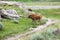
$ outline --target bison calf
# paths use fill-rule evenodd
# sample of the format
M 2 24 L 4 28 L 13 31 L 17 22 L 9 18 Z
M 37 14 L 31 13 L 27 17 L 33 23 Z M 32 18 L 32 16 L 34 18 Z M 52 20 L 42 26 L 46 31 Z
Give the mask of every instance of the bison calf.
M 27 17 L 33 20 L 31 21 L 34 21 L 39 20 L 39 22 L 42 17 L 42 15 L 36 14 L 32 14 Z

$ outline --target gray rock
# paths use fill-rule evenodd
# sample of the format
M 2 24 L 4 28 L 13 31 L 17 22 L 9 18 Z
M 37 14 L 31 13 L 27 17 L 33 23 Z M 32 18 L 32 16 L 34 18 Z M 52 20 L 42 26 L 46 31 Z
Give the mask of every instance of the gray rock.
M 14 17 L 19 18 L 19 16 L 15 10 L 6 10 L 7 15 L 11 17 Z
M 0 18 L 6 18 L 6 14 L 5 16 L 1 7 L 0 9 Z
M 11 18 L 9 17 L 14 18 L 19 18 L 20 17 L 15 10 L 7 10 L 1 9 L 0 12 L 0 17 L 2 14 L 2 17 L 7 18 Z

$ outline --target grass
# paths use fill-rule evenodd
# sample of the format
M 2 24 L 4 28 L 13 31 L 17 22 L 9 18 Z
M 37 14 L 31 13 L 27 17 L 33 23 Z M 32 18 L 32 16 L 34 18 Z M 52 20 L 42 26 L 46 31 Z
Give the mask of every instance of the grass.
M 60 19 L 60 9 L 42 9 L 38 10 L 33 10 L 34 12 L 39 13 L 48 18 L 59 19 Z M 51 25 L 44 29 L 45 30 L 40 31 L 40 35 L 41 33 L 43 35 L 46 31 L 50 30 L 51 33 L 55 28 L 60 28 L 60 23 L 56 23 L 52 25 Z M 59 38 L 60 34 L 56 35 L 58 36 L 52 36 L 52 35 L 46 38 L 45 40 L 49 39 L 50 37 L 51 40 L 55 40 L 59 39 L 60 40 L 60 36 Z M 20 38 L 20 40 L 29 40 L 31 36 L 35 34 L 34 32 L 32 35 L 31 33 L 31 35 Z M 36 33 L 38 33 L 37 31 Z
M 20 34 L 25 32 L 28 31 L 29 28 L 33 26 L 34 26 L 36 25 L 32 25 L 32 21 L 30 19 L 26 18 L 22 17 L 24 18 L 19 19 L 19 23 L 17 24 L 13 23 L 13 20 L 9 20 L 5 19 L 7 20 L 4 19 L 1 21 L 0 22 L 2 22 L 3 26 L 4 26 L 2 31 L 0 31 L 0 40 L 4 38 L 5 36 L 9 36 L 13 34 Z M 41 10 L 33 10 L 37 13 L 40 13 L 44 16 L 49 18 L 53 18 L 60 19 L 60 9 L 43 9 L 45 10 L 41 9 L 43 10 L 39 9 Z M 7 6 L 1 5 L 0 7 L 2 7 L 4 9 L 15 9 L 19 15 L 23 15 L 22 11 L 21 13 L 22 10 L 18 7 L 15 5 L 11 6 L 5 5 Z
M 12 20 L 6 20 L 6 21 L 2 21 L 4 27 L 2 31 L 0 31 L 0 36 L 1 36 L 3 37 L 7 35 L 10 35 L 10 34 L 23 33 L 23 32 L 26 32 L 28 28 L 30 27 L 31 24 L 31 22 L 30 23 L 28 19 L 25 19 L 24 21 L 23 19 L 19 20 L 19 24 L 15 24 L 12 22 Z M 23 21 L 22 20 L 23 20 Z M 27 20 L 27 21 L 26 20 Z M 1 38 L 1 37 L 0 38 Z
M 56 39 L 60 40 L 60 33 L 59 33 L 56 35 L 55 36 L 52 32 L 57 28 L 59 28 L 60 30 L 60 23 L 59 22 L 52 25 L 49 26 L 41 31 L 39 31 L 30 35 L 23 37 L 20 38 L 20 40 L 27 40 L 31 39 L 32 40 L 37 39 L 35 40 L 42 38 L 44 39 L 42 40 L 58 40 Z
M 49 18 L 53 18 L 60 19 L 60 9 L 42 9 L 38 10 L 34 10 L 34 12 L 39 13 L 48 18 L 49 16 Z
M 25 4 L 28 6 L 59 6 L 60 4 L 60 2 L 29 2 L 31 3 L 26 2 Z
M 20 22 L 17 24 L 13 23 L 13 20 L 4 19 L 1 21 L 0 22 L 2 22 L 3 26 L 4 26 L 2 31 L 0 31 L 0 40 L 4 38 L 4 37 L 9 35 L 10 36 L 12 34 L 20 34 L 25 32 L 28 31 L 29 28 L 33 26 L 32 23 L 32 21 L 30 19 L 26 18 L 22 17 L 24 18 L 22 18 L 18 20 Z M 22 13 L 20 8 L 14 5 L 12 6 L 5 5 L 1 5 L 0 7 L 2 7 L 4 9 L 15 9 L 19 15 L 23 15 L 23 13 Z
M 19 2 L 17 1 L 22 2 L 60 2 L 59 0 L 7 0 L 10 1 L 16 1 Z

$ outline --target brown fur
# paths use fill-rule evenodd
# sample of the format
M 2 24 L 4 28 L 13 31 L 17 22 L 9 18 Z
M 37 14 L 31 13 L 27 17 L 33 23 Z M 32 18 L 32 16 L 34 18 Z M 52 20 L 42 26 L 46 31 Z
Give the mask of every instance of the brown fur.
M 33 20 L 31 21 L 40 20 L 42 17 L 42 15 L 36 14 L 32 14 L 27 17 Z

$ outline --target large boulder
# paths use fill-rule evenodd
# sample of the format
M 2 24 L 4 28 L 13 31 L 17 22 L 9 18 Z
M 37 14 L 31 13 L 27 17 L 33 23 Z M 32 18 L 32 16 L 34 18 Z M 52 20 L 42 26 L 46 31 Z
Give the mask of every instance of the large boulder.
M 2 9 L 1 11 L 0 9 L 0 16 L 4 17 L 5 18 L 11 18 L 9 17 L 14 18 L 19 18 L 20 17 L 15 10 L 6 10 Z
M 20 17 L 15 10 L 5 10 L 5 14 L 11 17 L 18 18 Z

